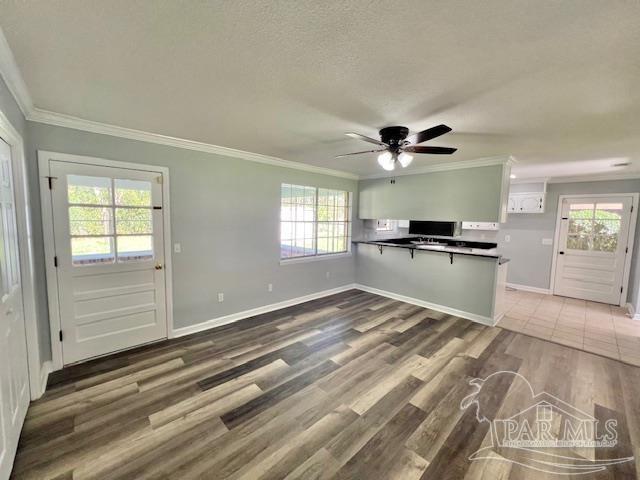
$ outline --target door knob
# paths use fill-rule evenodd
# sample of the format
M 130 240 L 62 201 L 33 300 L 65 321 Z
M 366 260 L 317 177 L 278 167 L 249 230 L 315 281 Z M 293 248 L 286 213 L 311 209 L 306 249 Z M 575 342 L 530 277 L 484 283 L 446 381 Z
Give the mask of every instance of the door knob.
M 163 269 L 163 265 L 158 263 L 158 264 L 155 265 L 155 269 L 158 270 L 159 270 Z

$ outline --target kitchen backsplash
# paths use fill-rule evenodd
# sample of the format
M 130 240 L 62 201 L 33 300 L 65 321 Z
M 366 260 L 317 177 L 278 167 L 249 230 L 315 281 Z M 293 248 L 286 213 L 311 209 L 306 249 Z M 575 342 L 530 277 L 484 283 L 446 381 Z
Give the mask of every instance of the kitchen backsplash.
M 377 220 L 365 220 L 364 219 L 362 229 L 363 240 L 371 240 L 389 238 L 395 238 L 415 236 L 420 236 L 418 235 L 409 235 L 409 228 L 398 227 L 396 222 L 392 222 L 394 229 L 389 231 L 376 231 Z M 499 231 L 490 231 L 468 230 L 463 229 L 461 235 L 456 239 L 471 241 L 482 241 L 486 242 L 497 243 Z

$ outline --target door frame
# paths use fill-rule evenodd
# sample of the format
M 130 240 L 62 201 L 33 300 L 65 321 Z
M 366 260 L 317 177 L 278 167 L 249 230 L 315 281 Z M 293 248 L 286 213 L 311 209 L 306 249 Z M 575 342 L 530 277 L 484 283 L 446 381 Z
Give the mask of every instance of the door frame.
M 633 250 L 638 212 L 638 205 L 640 193 L 600 193 L 598 194 L 580 194 L 560 195 L 558 198 L 557 213 L 554 236 L 554 243 L 552 261 L 550 288 L 550 293 L 554 295 L 557 261 L 559 247 L 560 233 L 562 218 L 562 206 L 565 199 L 595 198 L 616 197 L 623 196 L 632 198 L 632 213 L 630 217 L 629 232 L 627 243 L 628 252 L 625 258 L 623 277 L 623 289 L 620 295 L 619 307 L 627 306 L 628 283 L 630 275 L 631 260 L 633 255 Z
M 163 179 L 162 188 L 162 200 L 165 270 L 165 297 L 167 332 L 167 338 L 172 338 L 173 334 L 172 262 L 171 254 L 170 197 L 169 169 L 165 167 L 112 160 L 94 157 L 38 150 L 39 179 L 45 256 L 46 277 L 49 311 L 50 335 L 52 355 L 53 371 L 63 369 L 62 344 L 59 337 L 61 323 L 58 296 L 58 281 L 54 263 L 55 251 L 55 246 L 53 224 L 53 208 L 49 185 L 49 164 L 50 160 L 87 165 L 121 168 L 157 173 L 161 173 Z
M 16 207 L 16 215 L 21 281 L 23 309 L 23 314 L 25 325 L 26 343 L 30 396 L 32 400 L 39 398 L 44 392 L 50 367 L 49 362 L 41 363 L 38 332 L 37 310 L 35 292 L 35 267 L 32 237 L 32 229 L 28 178 L 27 174 L 28 170 L 23 139 L 1 109 L 0 111 L 0 137 L 9 144 L 11 151 L 14 194 Z

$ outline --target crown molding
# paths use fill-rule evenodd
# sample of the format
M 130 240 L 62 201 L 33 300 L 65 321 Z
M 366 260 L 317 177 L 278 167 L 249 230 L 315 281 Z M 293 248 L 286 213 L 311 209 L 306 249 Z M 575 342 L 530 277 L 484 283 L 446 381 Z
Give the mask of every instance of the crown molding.
M 547 183 L 578 183 L 583 182 L 606 181 L 640 179 L 640 172 L 629 172 L 627 173 L 598 174 L 590 175 L 568 176 L 564 177 L 560 176 L 556 177 L 552 177 L 548 179 Z
M 241 159 L 276 166 L 306 171 L 314 173 L 357 180 L 358 176 L 352 173 L 286 160 L 279 158 L 201 142 L 175 137 L 142 131 L 84 119 L 64 114 L 33 108 L 28 120 L 41 123 L 94 133 L 167 146 L 197 151 Z
M 360 179 L 367 179 L 390 178 L 402 176 L 437 172 L 489 166 L 496 165 L 512 165 L 518 161 L 513 156 L 500 156 L 498 157 L 491 157 L 447 163 L 435 164 L 408 170 L 396 171 L 379 173 L 365 176 L 360 176 Z

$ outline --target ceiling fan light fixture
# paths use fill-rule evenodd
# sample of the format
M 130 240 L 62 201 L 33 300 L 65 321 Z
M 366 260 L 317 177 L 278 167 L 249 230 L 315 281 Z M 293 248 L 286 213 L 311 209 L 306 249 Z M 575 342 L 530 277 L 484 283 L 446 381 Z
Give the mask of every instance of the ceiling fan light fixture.
M 394 162 L 395 164 L 392 154 L 387 151 L 382 153 L 378 156 L 378 162 L 380 166 L 384 169 L 389 171 L 394 169 L 395 167 Z
M 405 168 L 412 162 L 413 158 L 413 156 L 405 152 L 401 152 L 398 157 L 398 160 L 402 167 Z

